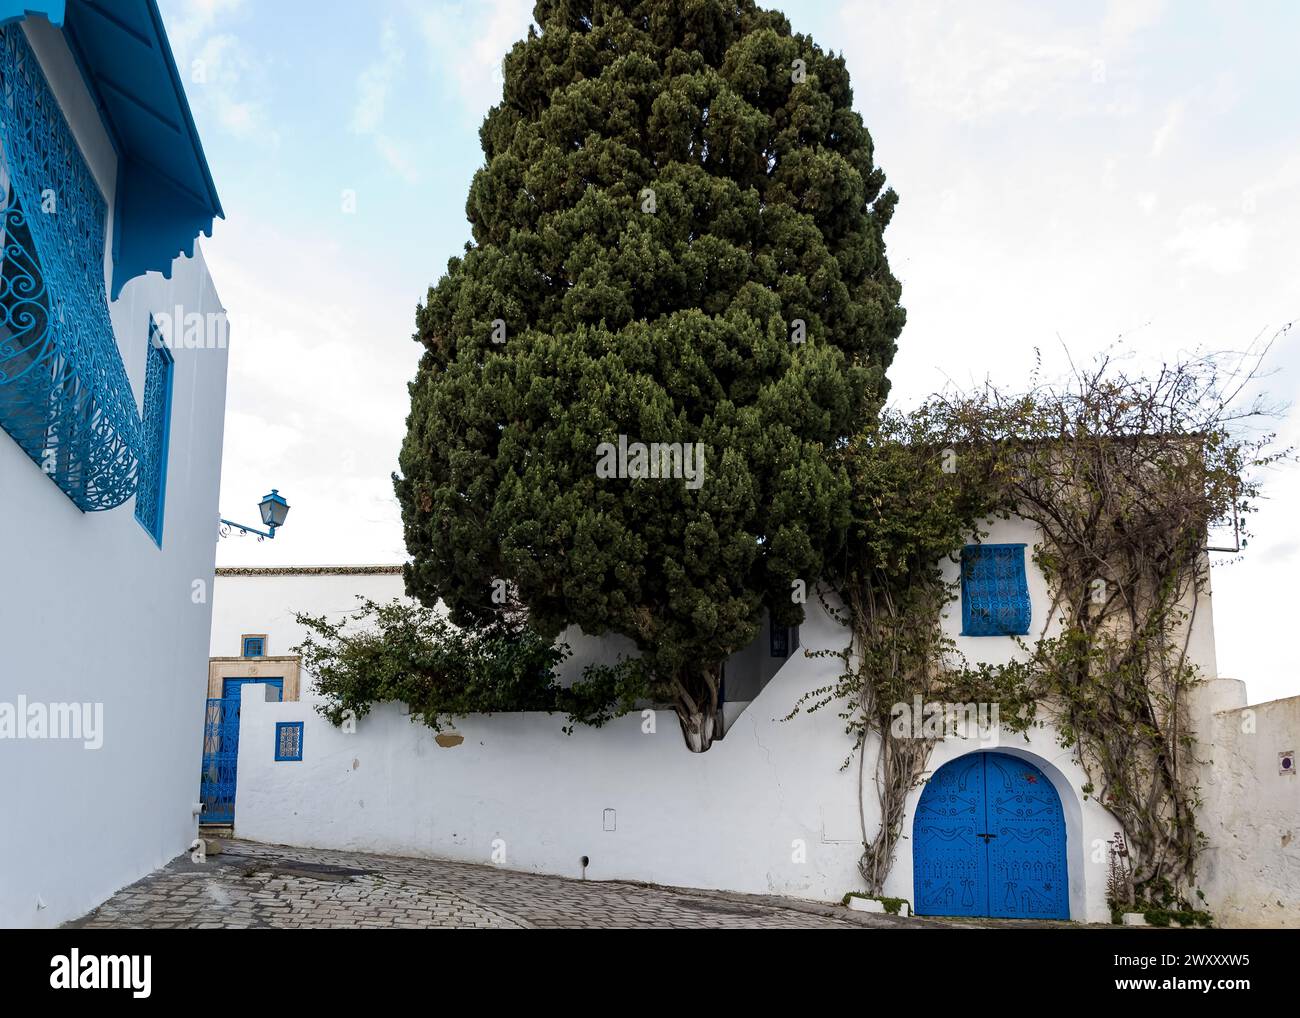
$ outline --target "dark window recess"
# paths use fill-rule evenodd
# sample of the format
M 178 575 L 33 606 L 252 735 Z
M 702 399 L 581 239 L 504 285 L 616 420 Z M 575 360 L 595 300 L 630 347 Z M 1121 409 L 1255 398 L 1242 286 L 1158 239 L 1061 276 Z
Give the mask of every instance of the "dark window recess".
M 779 626 L 769 618 L 770 653 L 772 657 L 785 658 L 789 656 L 791 640 L 789 627 Z

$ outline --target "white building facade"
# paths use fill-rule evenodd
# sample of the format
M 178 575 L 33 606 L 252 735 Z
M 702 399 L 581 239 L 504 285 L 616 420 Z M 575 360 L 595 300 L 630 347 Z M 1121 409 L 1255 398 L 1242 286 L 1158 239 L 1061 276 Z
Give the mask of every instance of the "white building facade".
M 0 3 L 0 136 L 4 246 L 0 261 L 0 486 L 7 514 L 0 535 L 0 633 L 6 648 L 0 692 L 0 927 L 49 927 L 78 916 L 187 849 L 194 837 L 204 700 L 202 679 L 209 641 L 227 365 L 225 313 L 195 240 L 222 214 L 154 0 L 121 0 L 111 10 L 79 0 L 44 2 Z
M 239 836 L 275 843 L 446 858 L 587 879 L 619 879 L 831 900 L 862 887 L 855 867 L 862 848 L 860 809 L 873 836 L 880 820 L 872 780 L 876 745 L 868 746 L 862 795 L 855 766 L 842 769 L 852 746 L 834 706 L 783 721 L 803 694 L 833 683 L 840 661 L 810 653 L 843 650 L 848 632 L 811 598 L 805 623 L 788 637 L 789 654 L 775 657 L 781 641 L 768 630 L 728 662 L 727 685 L 742 691 L 726 704 L 727 733 L 703 755 L 687 751 L 672 711 L 633 713 L 602 728 L 563 733 L 563 716 L 532 713 L 468 717 L 441 738 L 397 704 L 380 704 L 348 730 L 336 728 L 319 715 L 309 676 L 303 676 L 300 702 L 270 702 L 257 685 L 244 688 L 234 829 Z M 885 891 L 933 914 L 1013 915 L 1107 923 L 1108 843 L 1120 826 L 1088 792 L 1089 778 L 1049 726 L 1019 736 L 996 730 L 938 742 L 921 783 L 909 796 L 903 835 Z M 1232 925 L 1300 925 L 1300 851 L 1285 831 L 1294 826 L 1296 782 L 1217 740 L 1245 702 L 1242 684 L 1217 677 L 1210 606 L 1202 602 L 1190 641 L 1191 655 L 1207 681 L 1192 710 L 1203 739 L 1204 826 L 1211 839 L 1201 877 L 1211 907 Z M 228 570 L 217 579 L 213 654 L 227 654 L 245 634 L 265 632 L 279 654 L 305 635 L 292 620 L 294 610 L 337 617 L 354 606 L 355 592 L 382 602 L 404 594 L 396 567 L 369 567 L 360 575 L 343 570 Z M 984 781 L 992 805 L 1002 779 L 1032 822 L 976 831 L 1042 845 L 1029 859 L 1008 856 L 982 874 L 967 874 L 980 846 L 966 830 L 935 829 L 925 801 Z M 1049 602 L 1047 582 L 1031 560 L 1037 531 L 1015 519 L 994 523 L 985 543 L 1022 554 L 1027 620 L 1037 636 Z M 977 636 L 959 598 L 943 623 L 969 661 L 1005 662 L 1017 651 L 1010 636 Z M 1258 759 L 1273 764 L 1275 750 L 1300 734 L 1300 713 L 1271 707 L 1249 745 Z M 612 661 L 631 645 L 569 633 L 568 676 L 590 661 Z M 1253 807 L 1271 803 L 1262 820 Z

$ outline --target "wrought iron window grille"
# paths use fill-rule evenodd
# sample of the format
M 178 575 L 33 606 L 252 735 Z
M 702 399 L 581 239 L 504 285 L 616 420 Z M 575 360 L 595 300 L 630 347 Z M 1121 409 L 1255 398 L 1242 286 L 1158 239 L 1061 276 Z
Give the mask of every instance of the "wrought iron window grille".
M 156 324 L 151 315 L 144 395 L 144 406 L 136 498 L 135 517 L 161 548 L 162 541 L 172 396 L 173 357 L 165 345 Z
M 112 328 L 105 286 L 105 201 L 19 24 L 0 26 L 0 277 L 0 426 L 82 511 L 108 510 L 122 504 L 135 495 L 142 458 L 149 459 L 144 428 Z
M 1028 634 L 1031 618 L 1031 607 L 1025 567 L 1025 544 L 982 544 L 964 546 L 961 553 L 962 636 L 1000 636 L 1023 635 Z
M 276 749 L 275 758 L 277 762 L 302 760 L 303 730 L 304 722 L 277 722 L 276 727 Z

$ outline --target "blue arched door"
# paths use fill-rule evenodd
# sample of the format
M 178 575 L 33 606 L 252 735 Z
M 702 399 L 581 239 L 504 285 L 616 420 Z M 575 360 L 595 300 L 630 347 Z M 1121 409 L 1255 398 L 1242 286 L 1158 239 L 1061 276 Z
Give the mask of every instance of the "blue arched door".
M 998 753 L 973 753 L 939 768 L 924 788 L 913 825 L 914 897 L 917 914 L 1052 919 L 1069 919 L 1068 872 L 1066 858 L 1066 829 L 1060 800 L 1052 784 L 1038 768 L 1020 758 Z

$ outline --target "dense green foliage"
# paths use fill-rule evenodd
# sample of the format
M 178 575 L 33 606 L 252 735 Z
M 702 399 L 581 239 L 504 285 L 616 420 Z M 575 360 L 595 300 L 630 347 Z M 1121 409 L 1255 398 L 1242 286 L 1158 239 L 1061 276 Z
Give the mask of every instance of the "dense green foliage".
M 376 702 L 406 703 L 412 715 L 438 731 L 444 725 L 468 714 L 535 710 L 568 713 L 570 722 L 597 726 L 630 709 L 644 691 L 640 671 L 635 662 L 587 667 L 579 681 L 566 688 L 557 681 L 556 670 L 569 653 L 526 628 L 501 623 L 471 631 L 454 627 L 440 612 L 397 600 L 383 605 L 358 596 L 359 608 L 337 620 L 304 614 L 294 616 L 309 632 L 297 650 L 324 701 L 318 710 L 336 725 L 365 716 Z
M 845 63 L 749 0 L 539 0 L 529 34 L 506 57 L 504 95 L 480 128 L 484 158 L 466 201 L 474 238 L 418 308 L 416 339 L 424 346 L 396 482 L 409 554 L 408 591 L 430 605 L 441 598 L 458 623 L 487 624 L 501 612 L 493 582 L 504 578 L 537 632 L 550 638 L 574 623 L 590 634 L 621 633 L 637 643 L 657 694 L 675 704 L 692 745 L 708 747 L 722 660 L 754 638 L 764 605 L 784 624 L 802 620 L 789 591 L 797 578 L 811 585 L 842 541 L 849 480 L 831 451 L 861 428 L 888 390 L 884 376 L 905 318 L 882 238 L 897 198 L 873 160 L 873 144 L 853 104 Z M 678 480 L 597 477 L 597 446 L 620 438 L 635 442 L 702 443 L 706 467 L 697 490 Z

